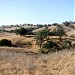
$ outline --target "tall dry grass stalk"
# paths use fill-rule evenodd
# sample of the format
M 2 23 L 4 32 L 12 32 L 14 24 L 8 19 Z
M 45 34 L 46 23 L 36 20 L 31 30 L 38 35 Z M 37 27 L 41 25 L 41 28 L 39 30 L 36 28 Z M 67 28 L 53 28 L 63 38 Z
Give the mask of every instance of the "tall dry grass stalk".
M 69 50 L 66 50 L 60 51 L 56 53 L 43 54 L 39 54 L 29 51 L 25 50 L 20 48 L 21 49 L 13 48 L 2 48 L 4 47 L 0 48 L 0 75 L 75 75 L 75 68 L 74 70 L 75 66 L 75 55 L 73 55 L 73 51 Z

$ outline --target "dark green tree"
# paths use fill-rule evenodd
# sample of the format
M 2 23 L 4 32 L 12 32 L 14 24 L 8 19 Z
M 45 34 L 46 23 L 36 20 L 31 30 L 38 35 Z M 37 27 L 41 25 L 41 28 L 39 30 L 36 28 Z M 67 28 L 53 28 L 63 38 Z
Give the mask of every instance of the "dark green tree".
M 55 51 L 60 50 L 60 48 L 58 44 L 54 42 L 50 41 L 48 41 L 42 45 L 43 48 L 42 53 L 47 53 Z
M 44 25 L 37 24 L 37 28 L 42 28 L 43 26 Z
M 63 23 L 65 26 L 69 26 L 70 24 L 70 22 L 66 21 L 67 22 L 63 22 Z
M 0 46 L 12 46 L 12 44 L 10 40 L 5 39 L 1 39 L 0 42 Z
M 41 47 L 39 48 L 42 48 L 42 44 L 45 43 L 43 42 L 49 39 L 48 37 L 49 33 L 49 29 L 47 28 L 46 28 L 42 30 L 37 32 L 36 35 L 36 40 L 37 44 Z
M 27 30 L 25 28 L 21 27 L 20 29 L 16 29 L 16 34 L 20 35 L 21 36 L 25 36 L 27 34 Z
M 50 24 L 48 24 L 48 27 L 52 25 Z
M 58 24 L 59 23 L 54 23 L 51 25 L 57 26 Z
M 61 41 L 61 37 L 64 35 L 66 35 L 66 34 L 62 26 L 61 25 L 57 25 L 56 29 L 54 31 L 54 35 L 59 36 L 59 40 Z

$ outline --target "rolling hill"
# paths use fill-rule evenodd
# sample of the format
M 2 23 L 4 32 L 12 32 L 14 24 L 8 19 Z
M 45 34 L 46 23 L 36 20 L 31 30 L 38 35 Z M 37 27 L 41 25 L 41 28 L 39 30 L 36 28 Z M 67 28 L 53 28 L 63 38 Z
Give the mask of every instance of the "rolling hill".
M 64 29 L 65 33 L 66 31 L 67 36 L 75 36 L 75 30 L 69 27 L 62 25 L 61 25 Z M 36 29 L 31 32 L 35 33 L 39 31 L 44 29 L 45 27 L 37 29 Z M 50 26 L 47 28 L 51 30 L 49 31 L 52 31 L 57 27 L 55 26 Z

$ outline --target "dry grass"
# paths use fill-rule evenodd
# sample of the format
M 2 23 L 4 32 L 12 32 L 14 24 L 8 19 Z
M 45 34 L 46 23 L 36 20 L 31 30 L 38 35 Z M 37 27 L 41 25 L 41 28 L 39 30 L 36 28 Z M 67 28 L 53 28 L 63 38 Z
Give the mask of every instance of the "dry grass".
M 71 30 L 73 31 L 67 32 L 68 36 L 72 36 L 75 37 L 75 30 Z
M 67 34 L 69 37 L 68 32 L 75 30 L 71 28 L 63 25 L 61 26 L 65 29 L 64 30 Z M 52 31 L 57 27 L 55 26 L 50 26 L 47 28 L 51 30 L 49 31 Z M 33 30 L 33 32 L 37 32 L 44 29 L 46 27 L 42 27 L 44 28 L 41 28 Z
M 67 51 L 62 51 L 55 53 L 45 55 L 41 54 L 39 54 L 28 51 L 23 50 L 23 48 L 20 52 L 20 48 L 18 51 L 18 49 L 10 48 L 0 48 L 0 75 L 75 75 L 75 56 L 73 52 L 73 49 L 72 51 L 66 50 Z
M 16 40 L 21 40 L 23 42 L 30 41 L 34 44 L 33 45 L 30 49 L 26 48 L 21 48 L 5 47 L 0 47 L 0 75 L 75 75 L 75 56 L 74 49 L 62 51 L 56 53 L 52 53 L 45 55 L 41 54 L 37 54 L 37 50 L 38 48 L 39 47 L 35 46 L 35 42 L 34 37 L 29 38 L 27 37 L 21 37 L 14 34 L 6 33 L 0 33 L 0 39 L 9 39 L 13 41 L 11 42 L 15 43 Z M 59 38 L 57 37 L 49 37 L 52 38 Z
M 0 39 L 6 39 L 11 40 L 14 45 L 18 42 L 18 43 L 21 42 L 23 43 L 27 42 L 31 42 L 32 44 L 33 45 L 27 48 L 28 47 L 24 47 L 24 48 L 34 50 L 34 51 L 38 49 L 38 46 L 37 48 L 36 43 L 34 37 L 22 37 L 24 36 L 20 37 L 19 35 L 15 35 L 15 33 L 0 33 Z M 21 44 L 22 43 L 20 43 L 20 44 Z
M 33 44 L 29 46 L 29 47 L 24 45 L 23 48 L 35 51 L 36 51 L 40 48 L 36 45 L 36 42 L 34 38 L 35 37 L 22 37 L 24 36 L 20 37 L 19 35 L 15 35 L 14 33 L 0 33 L 0 39 L 7 39 L 11 40 L 14 45 L 21 44 L 21 43 L 24 44 L 26 42 L 31 42 Z M 66 39 L 71 40 L 72 40 L 73 44 L 75 42 L 75 38 L 73 38 L 64 36 L 63 35 L 62 40 L 68 40 Z M 52 40 L 59 40 L 59 37 L 57 36 L 53 36 L 49 38 Z
M 37 28 L 37 26 L 30 26 L 26 25 L 24 26 L 16 27 L 6 28 L 8 27 L 4 28 L 4 29 L 8 31 L 18 29 L 20 29 L 20 27 L 29 28 Z
M 16 33 L 10 33 L 4 32 L 6 33 L 0 33 L 0 39 L 8 39 L 12 40 L 13 38 L 17 38 L 20 37 L 14 34 Z
M 44 28 L 41 28 L 33 30 L 33 32 L 37 32 L 44 29 L 46 27 L 42 27 Z M 57 27 L 55 26 L 49 26 L 48 29 L 50 29 L 52 31 Z

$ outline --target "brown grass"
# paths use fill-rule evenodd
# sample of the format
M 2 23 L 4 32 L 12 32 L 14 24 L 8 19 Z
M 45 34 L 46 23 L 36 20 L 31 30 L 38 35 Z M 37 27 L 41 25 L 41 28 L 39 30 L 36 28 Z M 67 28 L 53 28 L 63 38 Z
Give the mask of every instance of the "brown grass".
M 4 47 L 0 48 L 0 75 L 75 75 L 75 64 L 74 66 L 75 62 L 75 55 L 73 49 L 71 50 L 73 51 L 65 50 L 67 51 L 62 51 L 55 53 L 48 54 L 46 55 L 34 53 L 29 51 L 25 51 L 21 49 L 7 48 L 2 48 Z
M 36 44 L 34 37 L 22 37 L 24 36 L 20 37 L 19 35 L 15 35 L 15 33 L 0 33 L 0 39 L 6 39 L 11 40 L 13 44 L 16 44 L 16 42 L 20 42 L 24 43 L 27 42 L 31 42 L 32 43 L 32 47 L 31 45 L 28 49 L 34 50 L 34 51 L 38 49 L 38 45 L 37 47 Z M 26 48 L 27 50 L 27 47 L 23 47 Z
M 8 39 L 12 40 L 13 38 L 17 38 L 20 37 L 14 34 L 16 33 L 10 33 L 4 32 L 6 33 L 0 33 L 0 39 Z
M 69 37 L 68 32 L 75 30 L 71 28 L 63 25 L 61 25 L 64 29 L 64 30 L 67 34 Z M 51 30 L 49 31 L 52 31 L 57 27 L 55 26 L 50 26 L 47 28 Z M 44 28 L 41 28 L 33 30 L 33 32 L 37 32 L 44 29 L 46 27 L 42 27 Z
M 5 47 L 0 47 L 0 75 L 75 75 L 75 53 L 74 49 L 61 51 L 59 52 L 54 53 L 50 53 L 46 55 L 41 54 L 37 54 L 38 47 L 36 46 L 34 37 L 29 38 L 27 37 L 21 37 L 16 35 L 12 33 L 13 34 L 7 33 L 0 33 L 0 39 L 9 39 L 13 42 L 11 43 L 15 43 L 16 40 L 21 40 L 22 42 L 31 41 L 33 45 L 30 49 L 26 48 L 21 48 Z M 56 38 L 55 39 L 59 37 L 50 37 L 51 39 L 54 38 L 52 39 Z M 67 38 L 66 36 L 65 39 L 67 39 Z M 75 40 L 73 37 L 72 39 Z M 68 37 L 70 39 L 72 38 Z M 62 37 L 63 38 L 64 40 L 64 37 Z
M 8 39 L 12 41 L 12 44 L 16 45 L 20 43 L 21 45 L 21 43 L 24 44 L 26 42 L 31 42 L 33 44 L 29 46 L 29 47 L 24 45 L 23 48 L 30 50 L 36 51 L 40 48 L 36 45 L 35 37 L 22 37 L 24 36 L 20 37 L 19 35 L 15 35 L 15 33 L 0 33 L 0 39 Z M 75 42 L 75 38 L 63 36 L 62 39 L 63 40 L 70 40 L 74 43 Z M 59 37 L 57 36 L 48 37 L 52 40 L 59 40 Z
M 10 31 L 11 30 L 20 29 L 20 27 L 12 27 L 10 28 L 5 27 L 4 30 Z M 28 28 L 37 28 L 37 26 L 32 26 L 24 25 L 26 26 L 21 26 L 21 27 Z

